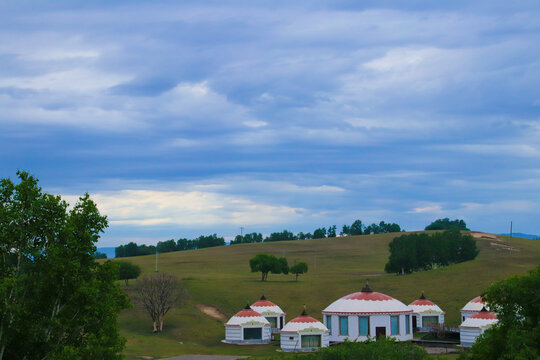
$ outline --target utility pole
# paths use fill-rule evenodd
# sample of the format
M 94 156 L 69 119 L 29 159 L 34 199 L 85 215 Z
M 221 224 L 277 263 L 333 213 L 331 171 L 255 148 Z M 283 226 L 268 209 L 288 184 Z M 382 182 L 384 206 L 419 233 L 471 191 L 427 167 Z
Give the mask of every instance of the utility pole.
M 240 227 L 241 233 L 242 238 L 243 236 L 243 231 L 244 227 Z
M 155 265 L 155 272 L 158 272 L 158 253 L 157 248 L 156 246 L 156 250 Z
M 511 220 L 510 227 L 510 237 L 514 236 L 513 235 L 512 222 Z

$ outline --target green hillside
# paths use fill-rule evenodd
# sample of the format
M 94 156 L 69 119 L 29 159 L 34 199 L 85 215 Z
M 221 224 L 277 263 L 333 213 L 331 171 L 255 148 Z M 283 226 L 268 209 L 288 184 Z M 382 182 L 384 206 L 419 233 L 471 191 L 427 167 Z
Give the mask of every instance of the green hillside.
M 493 282 L 512 275 L 522 274 L 540 263 L 540 241 L 499 236 L 482 236 L 476 233 L 480 253 L 475 260 L 439 269 L 402 276 L 384 274 L 383 269 L 388 257 L 388 244 L 396 234 L 381 234 L 325 239 L 236 245 L 170 253 L 159 254 L 159 271 L 172 273 L 178 276 L 184 288 L 185 301 L 165 317 L 164 332 L 160 334 L 152 334 L 151 321 L 145 313 L 135 308 L 125 311 L 120 318 L 120 326 L 123 334 L 128 340 L 125 352 L 127 358 L 155 358 L 194 353 L 207 354 L 266 355 L 274 354 L 279 344 L 252 346 L 227 345 L 220 342 L 224 337 L 224 324 L 197 309 L 197 305 L 208 305 L 216 308 L 228 318 L 241 310 L 248 300 L 253 303 L 259 297 L 263 289 L 268 298 L 282 307 L 287 314 L 287 320 L 297 316 L 305 304 L 310 315 L 322 320 L 321 311 L 333 301 L 347 294 L 359 291 L 367 279 L 375 291 L 388 294 L 407 304 L 419 297 L 422 291 L 445 311 L 447 323 L 454 326 L 459 325 L 459 309 Z M 262 252 L 286 257 L 291 265 L 294 260 L 305 261 L 309 264 L 309 272 L 294 282 L 294 275 L 269 275 L 267 282 L 260 282 L 260 273 L 251 273 L 248 264 L 250 257 Z M 145 256 L 123 259 L 136 263 L 142 267 L 144 273 L 154 272 L 155 256 Z

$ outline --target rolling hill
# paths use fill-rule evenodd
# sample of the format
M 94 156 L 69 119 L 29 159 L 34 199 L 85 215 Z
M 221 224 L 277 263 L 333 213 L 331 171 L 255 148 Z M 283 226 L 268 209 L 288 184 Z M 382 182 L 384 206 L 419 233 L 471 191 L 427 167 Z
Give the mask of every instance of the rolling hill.
M 446 321 L 453 326 L 459 325 L 459 309 L 493 282 L 513 275 L 522 274 L 540 263 L 540 241 L 479 233 L 474 233 L 480 252 L 475 260 L 433 270 L 402 276 L 385 274 L 383 269 L 388 257 L 388 244 L 397 234 L 385 234 L 331 238 L 325 239 L 236 245 L 169 253 L 159 255 L 159 271 L 175 274 L 179 278 L 183 288 L 183 303 L 165 317 L 164 333 L 153 335 L 150 318 L 139 309 L 135 308 L 124 311 L 119 320 L 122 333 L 128 340 L 125 352 L 127 358 L 139 358 L 145 355 L 148 359 L 185 354 L 195 354 L 271 355 L 279 348 L 277 342 L 270 345 L 248 346 L 225 345 L 220 342 L 224 337 L 223 322 L 204 313 L 200 309 L 206 306 L 221 313 L 227 318 L 239 311 L 248 301 L 253 302 L 260 296 L 263 289 L 267 297 L 282 307 L 290 319 L 300 313 L 306 303 L 308 314 L 322 321 L 321 310 L 335 300 L 347 294 L 359 291 L 367 279 L 374 290 L 390 295 L 407 304 L 419 297 L 422 292 L 446 311 Z M 259 253 L 268 253 L 286 257 L 291 265 L 296 260 L 309 263 L 309 272 L 294 282 L 294 275 L 278 275 L 270 274 L 267 282 L 260 282 L 260 273 L 251 273 L 248 265 L 249 259 Z M 140 265 L 145 273 L 155 272 L 155 256 L 122 258 Z M 125 289 L 131 293 L 133 284 Z

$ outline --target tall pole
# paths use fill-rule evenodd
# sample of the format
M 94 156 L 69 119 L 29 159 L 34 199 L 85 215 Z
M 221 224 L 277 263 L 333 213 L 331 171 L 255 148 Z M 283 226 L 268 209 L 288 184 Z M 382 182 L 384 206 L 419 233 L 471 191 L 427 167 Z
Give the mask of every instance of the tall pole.
M 158 272 L 158 253 L 157 248 L 156 246 L 156 250 L 155 265 L 155 272 Z
M 510 227 L 510 237 L 514 236 L 513 235 L 512 222 L 511 220 Z
M 243 236 L 243 229 L 245 228 L 241 227 L 240 226 L 241 234 L 242 238 Z

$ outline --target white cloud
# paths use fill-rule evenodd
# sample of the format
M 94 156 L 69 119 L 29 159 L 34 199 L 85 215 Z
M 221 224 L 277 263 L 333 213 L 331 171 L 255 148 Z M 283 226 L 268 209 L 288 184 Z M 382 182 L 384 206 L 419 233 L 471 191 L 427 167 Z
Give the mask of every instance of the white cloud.
M 501 155 L 521 157 L 540 157 L 540 148 L 534 145 L 520 144 L 466 144 L 460 145 L 445 146 L 444 149 L 453 150 L 484 155 Z
M 415 213 L 433 213 L 437 214 L 442 213 L 443 210 L 441 205 L 439 204 L 434 204 L 430 205 L 413 208 L 411 211 L 408 212 Z

